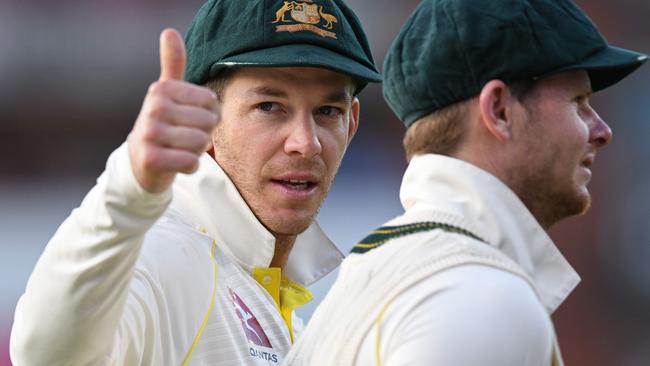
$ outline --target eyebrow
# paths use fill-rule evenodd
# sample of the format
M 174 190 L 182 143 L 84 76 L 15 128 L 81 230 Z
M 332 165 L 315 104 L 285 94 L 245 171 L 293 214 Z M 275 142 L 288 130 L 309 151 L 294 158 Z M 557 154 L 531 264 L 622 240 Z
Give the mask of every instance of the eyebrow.
M 325 97 L 325 102 L 332 103 L 350 103 L 352 99 L 352 95 L 346 90 L 347 91 L 337 91 L 330 94 Z
M 249 90 L 245 93 L 250 97 L 255 96 L 268 96 L 282 98 L 286 98 L 289 96 L 284 91 L 277 89 L 265 86 L 261 86 Z
M 280 98 L 289 98 L 288 94 L 282 90 L 271 87 L 265 86 L 261 86 L 250 89 L 246 92 L 246 96 L 250 98 L 255 97 L 264 96 Z M 352 95 L 346 90 L 342 90 L 340 91 L 336 91 L 329 94 L 324 97 L 324 103 L 350 103 L 352 99 Z

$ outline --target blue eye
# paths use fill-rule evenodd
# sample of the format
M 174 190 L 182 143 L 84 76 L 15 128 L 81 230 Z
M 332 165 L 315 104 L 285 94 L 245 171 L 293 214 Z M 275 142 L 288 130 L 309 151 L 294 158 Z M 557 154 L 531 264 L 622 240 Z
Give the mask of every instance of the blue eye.
M 277 103 L 271 102 L 263 102 L 262 104 L 261 102 L 258 106 L 259 109 L 265 112 L 270 112 L 278 110 L 279 107 Z
M 331 106 L 323 106 L 318 109 L 318 113 L 328 116 L 332 116 L 332 117 L 341 115 L 343 111 L 339 108 Z

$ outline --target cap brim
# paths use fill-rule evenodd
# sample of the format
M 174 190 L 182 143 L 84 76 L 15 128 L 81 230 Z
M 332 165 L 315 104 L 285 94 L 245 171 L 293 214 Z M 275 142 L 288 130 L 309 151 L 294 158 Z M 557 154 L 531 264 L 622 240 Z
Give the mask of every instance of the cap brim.
M 330 50 L 321 47 L 305 44 L 290 44 L 269 48 L 251 51 L 228 57 L 218 61 L 213 64 L 210 69 L 210 77 L 214 77 L 218 72 L 227 67 L 316 67 L 328 69 L 351 76 L 364 84 L 371 82 L 381 82 L 381 75 L 376 71 L 361 63 Z
M 604 89 L 620 81 L 631 73 L 648 60 L 648 56 L 644 54 L 624 49 L 611 46 L 607 46 L 606 48 L 588 57 L 579 63 L 557 70 L 559 72 L 575 70 L 586 70 L 589 74 L 592 86 L 594 92 Z

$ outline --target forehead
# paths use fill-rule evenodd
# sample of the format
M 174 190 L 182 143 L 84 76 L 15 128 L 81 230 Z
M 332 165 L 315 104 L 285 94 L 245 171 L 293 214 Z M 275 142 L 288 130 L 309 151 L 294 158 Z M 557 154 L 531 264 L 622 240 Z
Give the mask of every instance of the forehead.
M 256 67 L 239 68 L 229 79 L 225 89 L 235 89 L 242 91 L 264 87 L 273 88 L 281 90 L 287 94 L 308 92 L 311 94 L 338 92 L 352 95 L 355 88 L 355 84 L 350 76 L 326 69 L 309 67 L 272 67 L 268 68 Z

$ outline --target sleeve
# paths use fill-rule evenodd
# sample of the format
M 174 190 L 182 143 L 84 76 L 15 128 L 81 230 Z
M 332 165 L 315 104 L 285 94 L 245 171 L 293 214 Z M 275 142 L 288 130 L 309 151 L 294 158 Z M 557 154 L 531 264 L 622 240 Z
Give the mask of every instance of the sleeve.
M 25 292 L 19 300 L 15 315 L 10 344 L 11 357 L 15 365 L 67 365 L 108 364 L 110 359 L 123 364 L 138 364 L 141 357 L 137 340 L 143 338 L 147 321 L 147 303 L 150 290 L 143 284 L 141 289 L 130 289 L 136 264 L 145 234 L 166 209 L 171 199 L 171 190 L 158 194 L 150 194 L 140 187 L 132 172 L 127 147 L 125 143 L 109 157 L 106 169 L 78 208 L 64 221 L 48 244 L 29 279 Z M 129 291 L 134 291 L 135 295 L 126 306 Z
M 553 333 L 551 321 L 529 284 L 521 278 L 508 272 L 482 265 L 465 265 L 442 272 L 408 290 L 392 303 L 381 325 L 379 351 L 383 366 L 417 365 L 512 366 L 547 366 L 551 364 Z M 376 327 L 364 341 L 365 358 L 373 357 L 371 364 L 376 364 Z

